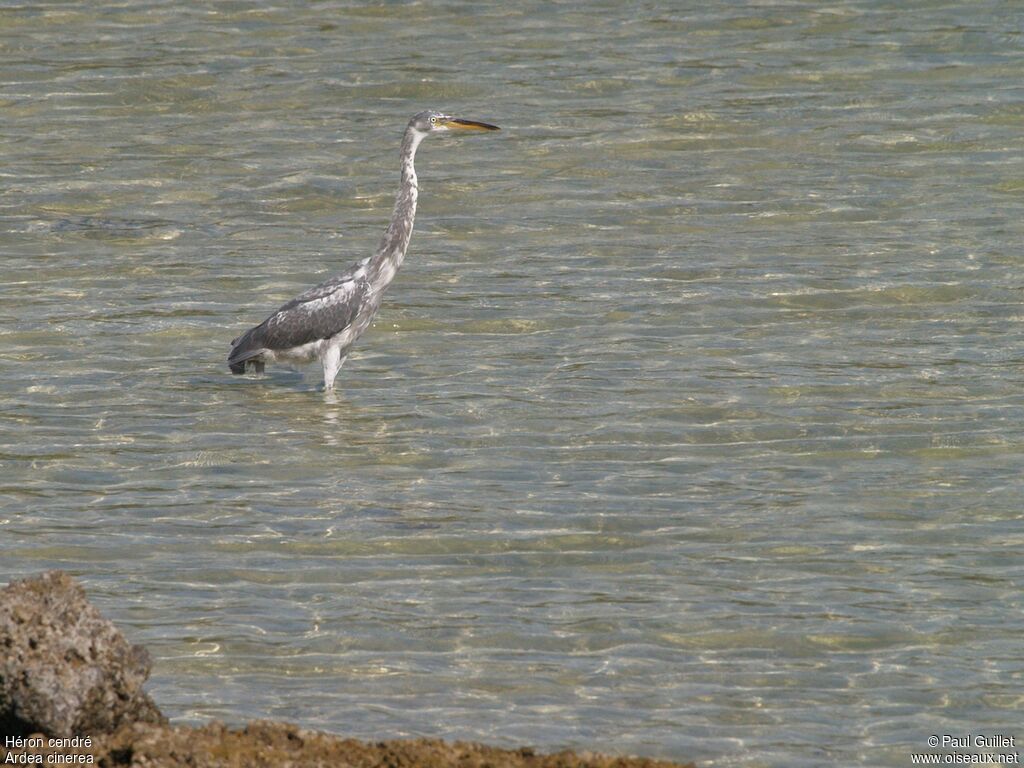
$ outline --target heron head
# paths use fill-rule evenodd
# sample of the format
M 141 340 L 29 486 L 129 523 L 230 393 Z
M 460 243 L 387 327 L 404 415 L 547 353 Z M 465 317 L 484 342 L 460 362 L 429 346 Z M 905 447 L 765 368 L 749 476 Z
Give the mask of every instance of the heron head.
M 409 125 L 415 130 L 424 134 L 446 132 L 497 131 L 501 129 L 497 126 L 477 121 L 454 117 L 434 110 L 427 110 L 416 115 L 412 118 Z

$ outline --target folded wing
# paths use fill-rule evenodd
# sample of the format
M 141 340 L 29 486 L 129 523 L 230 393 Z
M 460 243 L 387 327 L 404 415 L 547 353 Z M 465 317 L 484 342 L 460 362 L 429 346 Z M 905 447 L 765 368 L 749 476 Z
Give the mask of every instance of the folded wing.
M 285 304 L 260 324 L 233 341 L 228 363 L 233 373 L 244 373 L 245 362 L 269 351 L 280 352 L 297 348 L 314 341 L 330 338 L 342 332 L 353 323 L 366 297 L 368 286 L 364 270 L 361 266 L 311 289 Z

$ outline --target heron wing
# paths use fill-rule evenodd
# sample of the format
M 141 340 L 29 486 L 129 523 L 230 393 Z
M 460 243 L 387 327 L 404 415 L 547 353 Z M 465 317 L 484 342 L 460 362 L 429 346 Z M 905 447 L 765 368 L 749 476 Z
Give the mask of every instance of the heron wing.
M 259 355 L 265 350 L 283 350 L 301 346 L 310 342 L 331 337 L 341 332 L 353 322 L 365 298 L 368 287 L 363 266 L 359 264 L 345 273 L 312 288 L 285 304 L 260 324 L 233 341 L 228 363 L 236 365 Z
M 366 277 L 366 266 L 369 260 L 365 259 L 354 264 L 344 272 L 329 279 L 307 290 L 281 307 L 278 312 L 303 303 L 327 297 L 335 293 L 350 283 L 363 281 Z
M 292 348 L 317 340 L 330 338 L 348 327 L 354 320 L 362 301 L 366 285 L 365 281 L 349 280 L 328 289 L 300 297 L 285 305 L 264 322 L 263 345 L 272 350 Z

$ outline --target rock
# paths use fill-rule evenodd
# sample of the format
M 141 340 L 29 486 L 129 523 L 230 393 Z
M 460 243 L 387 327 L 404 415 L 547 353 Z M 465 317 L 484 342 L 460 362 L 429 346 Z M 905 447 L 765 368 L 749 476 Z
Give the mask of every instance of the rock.
M 142 688 L 152 665 L 147 650 L 129 644 L 112 623 L 104 619 L 87 600 L 83 588 L 68 575 L 58 570 L 11 584 L 0 592 L 0 734 L 24 736 L 37 732 L 64 738 L 113 732 L 121 726 L 132 722 L 163 723 L 167 722 Z

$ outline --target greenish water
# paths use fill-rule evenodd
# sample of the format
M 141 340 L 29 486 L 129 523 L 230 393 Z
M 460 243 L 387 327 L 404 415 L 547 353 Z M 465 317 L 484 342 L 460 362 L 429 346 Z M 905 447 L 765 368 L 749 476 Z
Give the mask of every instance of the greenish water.
M 175 722 L 273 717 L 364 738 L 426 735 L 696 759 L 701 766 L 909 765 L 930 734 L 1010 734 L 1022 739 L 1024 313 L 1022 309 L 1024 8 L 1007 2 L 863 2 L 597 3 L 56 3 L 0 6 L 0 570 L 5 579 L 59 566 L 82 578 L 96 604 L 155 656 L 151 692 Z M 320 373 L 270 369 L 263 379 L 230 377 L 224 364 L 229 341 L 283 301 L 373 250 L 391 209 L 403 123 L 426 107 L 501 124 L 501 135 L 429 140 L 419 152 L 420 212 L 409 256 L 376 322 L 342 372 L 336 400 L 318 391 Z

